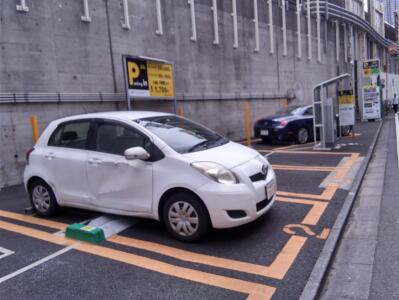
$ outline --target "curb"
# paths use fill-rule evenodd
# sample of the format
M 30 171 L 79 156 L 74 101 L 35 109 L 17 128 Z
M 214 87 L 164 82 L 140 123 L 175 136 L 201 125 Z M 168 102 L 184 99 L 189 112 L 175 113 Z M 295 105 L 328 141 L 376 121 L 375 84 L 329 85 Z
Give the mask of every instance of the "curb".
M 359 170 L 359 174 L 354 181 L 334 224 L 332 228 L 329 236 L 313 269 L 306 285 L 299 299 L 302 300 L 316 299 L 321 291 L 322 285 L 326 277 L 327 271 L 331 264 L 336 252 L 338 244 L 342 235 L 355 200 L 368 167 L 383 125 L 385 121 L 382 121 L 379 126 L 363 163 Z

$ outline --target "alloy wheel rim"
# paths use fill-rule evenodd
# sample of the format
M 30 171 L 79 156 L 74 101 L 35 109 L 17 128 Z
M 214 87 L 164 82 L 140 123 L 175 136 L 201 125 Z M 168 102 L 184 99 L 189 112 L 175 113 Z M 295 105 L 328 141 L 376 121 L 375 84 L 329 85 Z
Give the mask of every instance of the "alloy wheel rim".
M 168 215 L 169 223 L 174 231 L 178 234 L 182 236 L 191 236 L 195 234 L 198 229 L 199 223 L 199 218 L 197 213 L 194 207 L 190 203 L 183 201 L 178 201 L 173 204 L 169 209 Z
M 48 191 L 44 186 L 38 185 L 33 189 L 32 196 L 32 200 L 35 207 L 35 208 L 41 212 L 45 212 L 49 209 L 50 205 L 50 195 Z
M 299 130 L 298 135 L 298 139 L 300 143 L 305 143 L 307 141 L 308 137 L 308 133 L 306 129 L 303 128 Z

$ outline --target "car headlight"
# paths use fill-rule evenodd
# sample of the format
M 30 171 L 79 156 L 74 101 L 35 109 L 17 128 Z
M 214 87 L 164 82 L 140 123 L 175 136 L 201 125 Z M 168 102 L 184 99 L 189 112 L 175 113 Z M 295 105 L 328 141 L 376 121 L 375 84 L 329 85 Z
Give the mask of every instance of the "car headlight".
M 236 176 L 231 171 L 224 167 L 216 163 L 210 162 L 196 162 L 191 164 L 191 166 L 204 175 L 215 181 L 219 183 L 226 184 L 237 184 L 238 180 Z

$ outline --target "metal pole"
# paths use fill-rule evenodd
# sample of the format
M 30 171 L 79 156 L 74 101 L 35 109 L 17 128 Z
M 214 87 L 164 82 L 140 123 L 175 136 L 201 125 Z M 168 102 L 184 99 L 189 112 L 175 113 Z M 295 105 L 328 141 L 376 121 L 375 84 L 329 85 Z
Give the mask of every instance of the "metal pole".
M 124 54 L 122 57 L 123 70 L 124 76 L 124 78 L 125 92 L 128 109 L 130 111 L 131 111 L 131 107 L 130 98 L 128 90 L 128 86 L 127 69 L 127 58 Z

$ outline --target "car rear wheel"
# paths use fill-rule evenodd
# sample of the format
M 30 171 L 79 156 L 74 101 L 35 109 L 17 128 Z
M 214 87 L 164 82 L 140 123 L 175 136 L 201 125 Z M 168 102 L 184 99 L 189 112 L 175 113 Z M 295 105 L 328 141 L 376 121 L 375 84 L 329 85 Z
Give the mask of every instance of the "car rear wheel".
M 341 128 L 341 132 L 342 136 L 349 136 L 351 131 L 351 127 L 349 126 L 342 126 Z
M 308 142 L 309 138 L 309 133 L 307 129 L 305 128 L 300 128 L 297 133 L 297 142 L 300 144 L 304 144 Z
M 210 229 L 210 222 L 207 210 L 197 197 L 187 192 L 178 192 L 168 198 L 163 208 L 163 221 L 167 229 L 172 236 L 179 240 L 187 242 L 193 242 L 201 240 L 206 235 Z
M 42 180 L 35 180 L 29 187 L 29 192 L 31 203 L 36 212 L 39 216 L 48 217 L 54 215 L 57 211 L 59 207 L 54 194 L 50 186 Z

